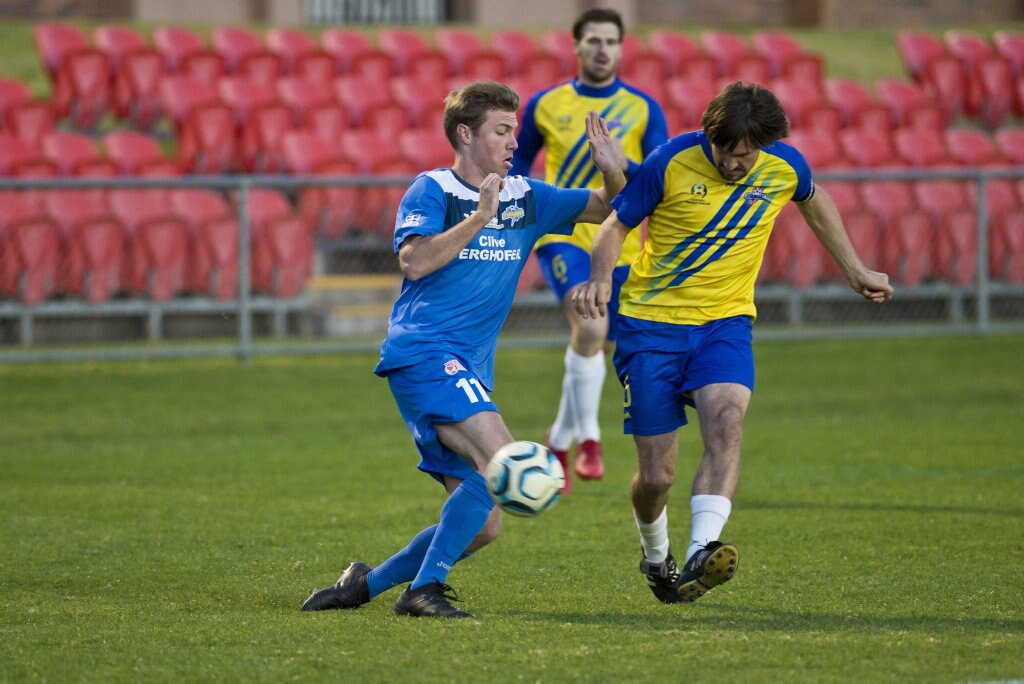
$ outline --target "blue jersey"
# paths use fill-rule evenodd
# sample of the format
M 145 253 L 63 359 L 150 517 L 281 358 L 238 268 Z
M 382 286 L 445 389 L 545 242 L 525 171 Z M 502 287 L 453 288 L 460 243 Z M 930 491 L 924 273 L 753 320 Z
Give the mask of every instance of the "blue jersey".
M 511 307 L 519 276 L 536 240 L 548 232 L 571 233 L 574 219 L 585 209 L 591 191 L 584 189 L 563 189 L 540 181 L 511 175 L 500 194 L 497 214 L 450 263 L 415 282 L 405 279 L 389 321 L 389 326 L 374 373 L 382 376 L 396 369 L 411 366 L 443 350 L 458 356 L 488 389 L 493 389 L 493 363 L 498 334 Z M 450 169 L 439 169 L 417 175 L 403 198 L 397 214 L 394 241 L 395 254 L 408 236 L 434 236 L 462 222 L 479 206 L 479 189 L 464 182 Z

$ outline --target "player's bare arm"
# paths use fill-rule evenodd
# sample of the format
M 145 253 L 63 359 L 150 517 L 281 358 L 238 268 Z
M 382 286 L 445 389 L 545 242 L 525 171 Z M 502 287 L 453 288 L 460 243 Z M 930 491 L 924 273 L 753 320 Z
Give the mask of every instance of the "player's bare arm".
M 858 256 L 848 236 L 837 208 L 831 197 L 820 187 L 816 187 L 814 196 L 808 201 L 797 205 L 805 219 L 819 241 L 826 249 L 839 266 L 851 288 L 863 297 L 876 303 L 881 303 L 891 298 L 893 293 L 887 274 L 867 269 Z
M 580 284 L 569 293 L 575 310 L 583 318 L 607 317 L 607 307 L 612 291 L 612 273 L 621 253 L 624 240 L 632 229 L 621 222 L 614 211 L 603 223 L 596 233 L 592 248 L 590 277 L 588 281 Z
M 491 173 L 484 180 L 479 187 L 480 197 L 477 209 L 470 216 L 450 229 L 436 235 L 428 236 L 411 236 L 402 243 L 399 252 L 399 265 L 404 276 L 408 279 L 414 281 L 433 273 L 455 259 L 461 251 L 497 213 L 499 202 L 499 194 L 504 184 L 503 180 L 497 173 Z
M 627 167 L 628 163 L 622 149 L 620 142 L 611 135 L 606 123 L 596 112 L 590 111 L 586 119 L 585 126 L 591 157 L 602 176 L 604 187 L 592 190 L 586 207 L 577 219 L 582 222 L 597 223 L 604 221 L 611 212 L 611 201 L 625 185 L 626 181 L 623 169 Z

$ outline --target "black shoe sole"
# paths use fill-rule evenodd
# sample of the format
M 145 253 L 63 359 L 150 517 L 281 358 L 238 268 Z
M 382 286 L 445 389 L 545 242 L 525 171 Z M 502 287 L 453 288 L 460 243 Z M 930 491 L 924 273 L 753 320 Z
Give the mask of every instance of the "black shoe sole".
M 703 573 L 700 577 L 682 584 L 677 588 L 678 602 L 693 602 L 712 589 L 730 580 L 738 569 L 739 557 L 738 549 L 730 544 L 724 544 L 713 551 L 704 564 Z

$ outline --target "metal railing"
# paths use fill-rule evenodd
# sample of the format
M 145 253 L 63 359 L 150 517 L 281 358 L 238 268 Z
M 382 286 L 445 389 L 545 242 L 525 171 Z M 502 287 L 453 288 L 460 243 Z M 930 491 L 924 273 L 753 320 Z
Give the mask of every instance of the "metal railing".
M 309 305 L 307 294 L 287 300 L 253 294 L 250 281 L 250 193 L 253 188 L 268 187 L 291 191 L 315 187 L 408 185 L 407 177 L 304 177 L 269 175 L 242 175 L 234 176 L 196 176 L 177 178 L 59 179 L 0 179 L 0 190 L 78 190 L 108 188 L 198 188 L 236 192 L 238 224 L 238 293 L 234 299 L 224 300 L 190 296 L 159 303 L 142 298 L 112 300 L 93 304 L 75 300 L 53 300 L 33 305 L 12 301 L 0 302 L 0 320 L 18 320 L 18 347 L 0 348 L 0 361 L 27 361 L 232 356 L 244 361 L 258 355 L 290 353 L 328 353 L 376 348 L 376 343 L 337 340 L 283 339 L 287 314 L 306 310 Z M 978 231 L 976 281 L 972 286 L 938 283 L 898 289 L 899 299 L 942 298 L 949 301 L 952 313 L 948 323 L 927 326 L 875 325 L 865 324 L 837 333 L 833 326 L 807 327 L 802 312 L 808 302 L 853 297 L 846 288 L 833 284 L 800 289 L 778 284 L 759 287 L 757 301 L 784 303 L 788 324 L 766 336 L 882 335 L 963 332 L 982 334 L 1004 331 L 1024 331 L 1024 319 L 994 324 L 990 307 L 993 295 L 1024 298 L 1024 285 L 992 284 L 989 274 L 987 184 L 994 179 L 1024 179 L 1024 167 L 992 169 L 822 172 L 815 175 L 818 181 L 878 181 L 957 180 L 974 182 Z M 46 349 L 34 348 L 33 327 L 35 320 L 48 317 L 110 317 L 141 316 L 147 319 L 148 345 L 98 348 L 80 344 Z M 163 317 L 173 313 L 234 315 L 238 322 L 233 343 L 168 343 L 158 334 Z M 505 345 L 564 344 L 564 331 L 560 328 L 541 334 L 512 336 Z M 271 314 L 275 343 L 255 343 L 253 332 L 253 314 Z M 556 300 L 547 293 L 520 295 L 516 300 L 518 308 L 557 308 Z M 974 301 L 973 316 L 965 315 L 964 301 Z

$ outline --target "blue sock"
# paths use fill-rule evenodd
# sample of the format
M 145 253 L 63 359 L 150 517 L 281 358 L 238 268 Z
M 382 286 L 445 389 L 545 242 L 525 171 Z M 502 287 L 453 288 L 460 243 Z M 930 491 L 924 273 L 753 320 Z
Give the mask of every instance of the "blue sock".
M 367 576 L 367 584 L 371 599 L 397 585 L 409 582 L 415 577 L 421 566 L 423 559 L 439 525 L 435 524 L 419 532 L 406 547 L 372 570 Z
M 483 477 L 477 473 L 473 473 L 452 493 L 443 507 L 439 524 L 425 556 L 422 565 L 410 587 L 417 588 L 433 582 L 444 583 L 451 568 L 463 555 L 467 547 L 483 528 L 494 505 Z

